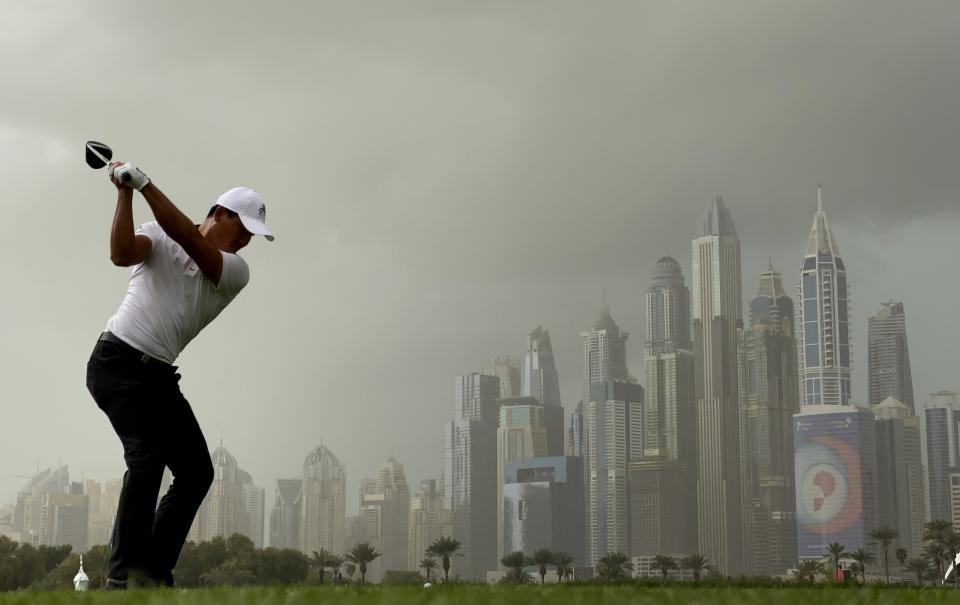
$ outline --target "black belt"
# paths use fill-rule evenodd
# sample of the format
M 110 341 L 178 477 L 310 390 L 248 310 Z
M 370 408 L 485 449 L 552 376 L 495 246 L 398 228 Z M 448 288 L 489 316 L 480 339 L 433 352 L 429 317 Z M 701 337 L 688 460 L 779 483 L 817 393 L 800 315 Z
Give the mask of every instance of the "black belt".
M 99 341 L 109 342 L 118 345 L 127 354 L 134 358 L 138 361 L 145 364 L 161 364 L 169 367 L 170 364 L 146 354 L 125 342 L 109 331 L 104 331 L 100 336 Z

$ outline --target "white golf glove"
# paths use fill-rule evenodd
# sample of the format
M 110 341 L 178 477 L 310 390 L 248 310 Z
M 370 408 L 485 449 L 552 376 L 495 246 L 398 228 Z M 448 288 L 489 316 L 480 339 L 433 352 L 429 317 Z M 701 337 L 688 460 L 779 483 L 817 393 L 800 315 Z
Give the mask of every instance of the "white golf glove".
M 150 182 L 149 177 L 137 167 L 128 162 L 123 164 L 109 167 L 108 176 L 119 180 L 126 185 L 140 191 Z

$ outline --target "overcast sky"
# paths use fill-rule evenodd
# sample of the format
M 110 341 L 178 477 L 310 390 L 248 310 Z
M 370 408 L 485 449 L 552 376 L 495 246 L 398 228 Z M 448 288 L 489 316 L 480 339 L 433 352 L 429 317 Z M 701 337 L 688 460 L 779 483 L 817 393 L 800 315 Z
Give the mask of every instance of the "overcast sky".
M 411 488 L 442 469 L 442 423 L 452 415 L 455 376 L 479 369 L 499 355 L 521 355 L 527 332 L 542 324 L 552 335 L 567 411 L 577 404 L 582 372 L 578 333 L 594 322 L 604 287 L 616 322 L 630 333 L 627 362 L 634 376 L 643 376 L 644 291 L 656 259 L 668 253 L 679 259 L 689 284 L 691 239 L 699 234 L 713 194 L 723 194 L 742 240 L 744 297 L 752 296 L 769 257 L 793 290 L 822 182 L 824 203 L 852 282 L 855 398 L 866 399 L 866 319 L 884 299 L 904 300 L 918 403 L 934 390 L 959 387 L 960 331 L 957 320 L 960 207 L 960 35 L 960 6 L 950 2 L 358 2 L 248 3 L 7 1 L 0 4 L 0 204 L 5 224 L 0 265 L 5 284 L 0 297 L 0 506 L 11 501 L 34 467 L 69 463 L 72 478 L 106 480 L 123 474 L 120 443 L 84 387 L 85 364 L 94 342 L 123 297 L 129 272 L 108 261 L 108 236 L 116 195 L 106 176 L 82 163 L 83 141 L 97 138 L 142 167 L 185 212 L 199 220 L 222 190 L 249 185 L 263 194 L 276 242 L 258 239 L 242 252 L 251 267 L 251 284 L 181 355 L 182 385 L 212 448 L 222 441 L 271 499 L 276 478 L 299 475 L 305 455 L 322 440 L 348 467 L 348 511 L 357 509 L 357 479 L 374 473 L 391 453 L 405 465 Z M 135 221 L 153 220 L 141 197 L 136 196 Z

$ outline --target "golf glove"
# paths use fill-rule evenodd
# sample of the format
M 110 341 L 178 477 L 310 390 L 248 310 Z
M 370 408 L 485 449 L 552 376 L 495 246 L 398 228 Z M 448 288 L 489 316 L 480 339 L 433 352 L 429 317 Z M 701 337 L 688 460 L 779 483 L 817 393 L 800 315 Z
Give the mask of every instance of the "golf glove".
M 109 176 L 116 178 L 126 185 L 140 191 L 150 182 L 149 177 L 138 168 L 130 163 L 126 163 L 119 165 L 110 167 Z

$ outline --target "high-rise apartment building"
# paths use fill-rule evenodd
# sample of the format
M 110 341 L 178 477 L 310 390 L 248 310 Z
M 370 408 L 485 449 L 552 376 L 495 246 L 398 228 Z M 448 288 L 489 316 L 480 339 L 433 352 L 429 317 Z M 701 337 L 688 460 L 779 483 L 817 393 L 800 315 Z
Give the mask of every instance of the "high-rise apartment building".
M 780 575 L 796 564 L 796 497 L 794 481 L 794 452 L 792 418 L 799 410 L 799 392 L 793 323 L 794 311 L 792 299 L 783 288 L 781 276 L 771 265 L 761 276 L 759 290 L 750 303 L 750 326 L 739 331 L 740 447 L 746 551 L 745 572 L 759 575 Z
M 345 552 L 345 497 L 346 475 L 345 468 L 333 453 L 325 445 L 320 445 L 310 452 L 304 462 L 300 504 L 301 516 L 299 522 L 300 536 L 299 540 L 301 551 L 308 554 L 323 548 L 336 553 Z
M 460 566 L 463 578 L 484 579 L 487 571 L 496 569 L 498 559 L 496 555 L 497 543 L 497 479 L 496 460 L 497 400 L 500 394 L 500 379 L 496 376 L 473 373 L 456 378 L 454 420 L 445 423 L 444 434 L 445 451 L 444 486 L 445 507 L 451 512 L 453 537 L 461 543 L 464 557 Z
M 530 554 L 541 548 L 570 554 L 576 563 L 582 564 L 585 560 L 584 547 L 585 530 L 584 487 L 581 458 L 560 456 L 516 460 L 507 464 L 503 503 L 504 517 L 504 541 L 501 551 L 505 553 L 519 551 Z
M 880 309 L 872 316 L 868 318 L 868 345 L 869 401 L 870 405 L 877 405 L 889 397 L 896 399 L 915 411 L 914 397 L 903 302 L 892 302 L 882 303 Z
M 737 355 L 737 332 L 742 326 L 742 304 L 739 242 L 732 218 L 722 199 L 717 196 L 708 215 L 703 236 L 693 240 L 693 320 L 695 371 L 695 390 L 698 436 L 698 518 L 699 550 L 709 557 L 718 572 L 729 575 L 741 573 L 744 559 L 742 522 Z
M 509 462 L 530 458 L 547 457 L 547 435 L 545 417 L 545 407 L 534 397 L 519 397 L 496 400 L 499 408 L 497 436 L 497 554 L 499 559 L 509 552 L 504 550 L 503 532 L 504 528 L 504 510 L 503 491 L 506 480 L 506 468 Z
M 560 397 L 559 380 L 548 331 L 539 326 L 528 335 L 527 350 L 524 359 L 521 392 L 523 396 L 533 397 L 544 407 L 545 423 L 547 435 L 547 455 L 558 456 L 564 454 L 564 413 Z M 501 399 L 510 396 L 503 394 L 503 387 L 501 382 Z
M 589 401 L 591 384 L 604 383 L 610 381 L 631 381 L 626 362 L 626 343 L 629 333 L 621 331 L 611 316 L 609 307 L 604 304 L 594 325 L 590 331 L 580 332 L 583 348 L 584 373 L 583 386 L 583 401 Z
M 692 350 L 690 307 L 690 293 L 685 284 L 680 265 L 673 257 L 665 256 L 658 260 L 646 293 L 647 315 L 647 339 L 645 346 L 647 355 L 674 351 L 678 349 Z
M 921 458 L 920 420 L 909 407 L 893 397 L 889 397 L 873 408 L 875 415 L 878 480 L 878 526 L 892 527 L 899 532 L 890 548 L 892 552 L 901 546 L 911 553 L 921 552 L 926 511 L 925 476 Z
M 868 409 L 854 405 L 804 405 L 794 419 L 795 463 L 795 482 L 797 486 L 798 557 L 822 560 L 827 546 L 835 541 L 844 545 L 848 552 L 870 548 L 870 533 L 878 527 L 878 477 L 876 437 L 874 414 Z
M 263 543 L 265 494 L 263 489 L 254 485 L 251 475 L 239 467 L 235 458 L 227 449 L 220 445 L 211 455 L 214 472 L 214 479 L 195 517 L 188 539 L 198 542 L 208 541 L 218 536 L 226 538 L 234 534 L 240 534 L 249 538 L 255 547 L 262 547 Z M 165 482 L 169 476 L 165 474 Z
M 951 495 L 950 474 L 953 469 L 960 468 L 960 392 L 944 390 L 931 394 L 930 402 L 924 411 L 924 425 L 927 456 L 927 464 L 929 515 L 930 521 L 951 520 Z
M 696 411 L 694 403 L 695 363 L 690 336 L 690 297 L 678 262 L 669 256 L 657 261 L 646 295 L 647 340 L 645 346 L 646 387 L 642 409 L 642 456 L 628 463 L 631 515 L 630 530 L 632 555 L 641 557 L 665 554 L 685 556 L 697 550 L 697 533 Z
M 814 218 L 802 267 L 795 327 L 797 335 L 801 405 L 849 405 L 851 392 L 850 373 L 851 354 L 848 305 L 848 288 L 846 270 L 822 207 L 822 192 L 818 187 L 818 208 Z
M 409 528 L 407 568 L 411 570 L 418 570 L 419 562 L 426 557 L 426 552 L 430 545 L 439 538 L 452 535 L 452 529 L 450 511 L 444 507 L 443 480 L 430 479 L 421 481 L 419 489 L 411 498 Z
M 494 369 L 493 374 L 499 379 L 500 387 L 500 397 L 517 397 L 521 395 L 522 387 L 521 368 L 520 363 L 517 358 L 510 356 L 499 357 L 494 360 Z
M 372 541 L 381 554 L 371 567 L 371 579 L 380 580 L 384 571 L 394 570 L 398 571 L 407 570 L 409 521 L 410 513 L 410 495 L 403 466 L 391 456 L 380 469 L 376 478 L 361 478 L 360 515 L 370 520 L 374 529 L 374 537 Z
M 613 551 L 630 552 L 629 520 L 630 510 L 628 487 L 628 463 L 642 453 L 642 421 L 641 414 L 645 391 L 639 384 L 609 381 L 592 384 L 588 400 L 584 404 L 584 429 L 587 445 L 583 459 L 586 488 L 586 520 L 588 565 L 594 565 L 607 553 Z
M 270 520 L 270 546 L 274 548 L 300 550 L 300 525 L 303 478 L 289 478 L 287 479 L 278 479 L 275 494 L 275 503 L 271 511 Z

